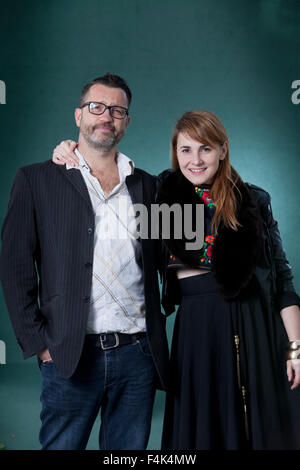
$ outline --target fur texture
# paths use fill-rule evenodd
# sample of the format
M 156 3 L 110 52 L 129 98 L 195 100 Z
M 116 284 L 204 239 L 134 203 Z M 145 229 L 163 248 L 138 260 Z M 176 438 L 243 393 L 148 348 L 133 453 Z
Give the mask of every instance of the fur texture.
M 248 286 L 253 276 L 261 251 L 261 220 L 258 206 L 252 197 L 246 184 L 240 183 L 239 188 L 242 197 L 237 193 L 238 206 L 237 211 L 237 219 L 241 225 L 237 231 L 221 226 L 218 231 L 212 250 L 212 261 L 211 266 L 212 272 L 221 294 L 227 300 L 234 299 L 242 290 Z M 168 174 L 162 183 L 158 192 L 157 203 L 166 203 L 170 205 L 177 203 L 183 208 L 184 204 L 204 204 L 195 192 L 194 185 L 187 180 L 179 170 Z M 170 252 L 180 259 L 183 263 L 191 267 L 197 267 L 200 250 L 185 250 L 186 238 L 178 240 L 171 238 L 163 241 Z

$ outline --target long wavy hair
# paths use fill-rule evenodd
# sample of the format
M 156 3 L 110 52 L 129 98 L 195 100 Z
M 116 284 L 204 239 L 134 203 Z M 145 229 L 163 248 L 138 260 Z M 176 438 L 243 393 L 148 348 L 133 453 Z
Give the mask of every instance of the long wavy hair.
M 219 167 L 214 178 L 211 189 L 211 193 L 216 209 L 214 217 L 212 221 L 212 229 L 217 233 L 221 222 L 226 227 L 230 228 L 237 231 L 240 224 L 237 219 L 236 213 L 237 209 L 237 194 L 241 195 L 237 185 L 242 182 L 241 178 L 235 169 L 231 166 L 228 149 L 224 159 L 220 160 Z M 228 140 L 228 136 L 224 127 L 220 120 L 211 112 L 203 110 L 187 111 L 177 122 L 174 129 L 171 143 L 172 165 L 174 170 L 180 169 L 177 156 L 177 139 L 179 133 L 183 133 L 192 139 L 214 148 L 221 146 Z

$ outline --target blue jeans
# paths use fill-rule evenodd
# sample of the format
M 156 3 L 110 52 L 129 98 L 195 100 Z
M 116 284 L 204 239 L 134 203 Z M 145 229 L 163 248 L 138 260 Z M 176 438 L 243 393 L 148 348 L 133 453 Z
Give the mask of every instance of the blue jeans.
M 41 364 L 42 376 L 43 380 L 41 398 L 42 402 L 40 440 L 43 450 L 49 449 L 64 450 L 81 450 L 85 449 L 96 418 L 101 408 L 101 423 L 99 435 L 99 447 L 103 450 L 146 449 L 149 438 L 155 389 L 154 384 L 155 368 L 149 347 L 147 338 L 143 337 L 130 344 L 107 350 L 85 342 L 81 358 L 74 374 L 68 380 L 62 377 L 53 362 Z

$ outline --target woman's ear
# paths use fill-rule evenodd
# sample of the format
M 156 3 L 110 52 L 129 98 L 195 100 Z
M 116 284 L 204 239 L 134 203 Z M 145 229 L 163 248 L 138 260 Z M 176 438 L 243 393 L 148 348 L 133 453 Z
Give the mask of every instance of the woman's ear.
M 222 146 L 221 149 L 220 156 L 220 160 L 224 160 L 225 157 L 228 152 L 229 144 L 228 146 L 228 141 L 225 141 Z

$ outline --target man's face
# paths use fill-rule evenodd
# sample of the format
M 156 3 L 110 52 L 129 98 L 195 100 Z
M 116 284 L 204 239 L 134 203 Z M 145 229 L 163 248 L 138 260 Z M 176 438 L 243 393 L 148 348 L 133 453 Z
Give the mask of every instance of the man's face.
M 100 115 L 96 115 L 89 112 L 88 106 L 86 106 L 81 109 L 76 107 L 75 114 L 76 125 L 80 128 L 80 134 L 91 147 L 108 151 L 112 149 L 121 139 L 125 133 L 130 120 L 129 116 L 127 116 L 123 119 L 118 119 L 111 117 L 109 110 L 107 108 L 104 113 Z M 92 102 L 90 101 L 100 102 L 110 106 L 120 106 L 128 108 L 128 102 L 126 94 L 121 88 L 113 88 L 100 84 L 96 84 L 91 87 L 85 98 L 85 102 Z

